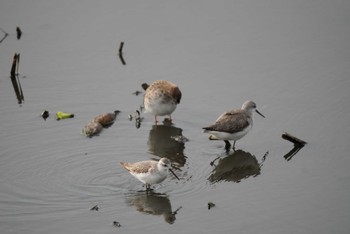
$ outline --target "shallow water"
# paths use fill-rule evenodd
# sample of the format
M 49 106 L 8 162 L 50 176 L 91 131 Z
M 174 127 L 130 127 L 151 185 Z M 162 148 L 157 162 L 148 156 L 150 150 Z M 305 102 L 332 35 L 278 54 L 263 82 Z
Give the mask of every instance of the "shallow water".
M 151 233 L 254 233 L 348 233 L 350 229 L 350 174 L 349 170 L 350 114 L 350 64 L 349 41 L 350 5 L 348 1 L 172 1 L 125 2 L 106 1 L 99 3 L 92 1 L 36 1 L 7 1 L 0 3 L 0 27 L 10 34 L 0 43 L 0 222 L 2 233 L 134 233 L 140 230 Z M 128 119 L 142 105 L 142 94 L 137 96 L 133 94 L 145 82 L 149 83 L 157 79 L 168 79 L 179 85 L 184 98 L 173 114 L 173 125 L 163 124 L 154 127 L 152 115 L 143 112 L 140 127 Z M 225 153 L 223 141 L 210 141 L 201 128 L 210 124 L 225 110 L 239 107 L 248 99 L 254 100 L 266 118 L 256 115 L 252 131 L 236 143 L 237 150 Z M 138 161 L 168 156 L 173 162 L 180 181 L 171 176 L 163 183 L 155 186 L 152 193 L 146 194 L 141 184 L 119 165 L 120 161 Z M 121 111 L 115 123 L 95 137 L 86 139 L 81 133 L 82 128 L 96 115 L 115 110 Z M 280 138 L 285 131 L 309 142 L 294 155 L 287 155 L 293 148 L 293 144 Z M 9 77 L 14 52 L 21 55 L 17 85 Z M 55 121 L 56 111 L 74 112 L 74 118 Z M 24 100 L 20 104 L 14 88 L 20 83 Z M 125 42 L 123 50 L 124 66 L 117 53 L 121 40 Z M 171 136 L 186 136 L 190 141 L 179 144 Z M 22 39 L 17 40 L 15 30 L 18 25 L 23 31 Z M 46 109 L 51 113 L 45 122 L 39 115 Z M 208 202 L 216 205 L 208 211 Z M 119 222 L 121 227 L 114 226 L 113 221 Z M 89 210 L 97 204 L 98 210 Z

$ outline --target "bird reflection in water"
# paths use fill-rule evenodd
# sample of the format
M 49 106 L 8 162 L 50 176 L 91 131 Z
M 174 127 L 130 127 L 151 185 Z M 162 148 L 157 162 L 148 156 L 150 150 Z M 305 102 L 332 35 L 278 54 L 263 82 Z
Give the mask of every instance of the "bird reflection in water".
M 180 206 L 176 211 L 172 211 L 171 203 L 167 195 L 158 193 L 141 191 L 142 192 L 132 193 L 127 195 L 127 204 L 131 206 L 135 206 L 136 210 L 144 214 L 148 214 L 153 215 L 160 216 L 162 215 L 166 223 L 172 224 L 175 222 L 177 213 L 181 208 Z
M 214 168 L 211 174 L 208 179 L 211 183 L 215 183 L 221 181 L 232 181 L 237 183 L 241 182 L 242 179 L 246 179 L 250 177 L 256 177 L 261 174 L 261 169 L 262 165 L 268 154 L 268 152 L 266 152 L 262 159 L 263 160 L 259 163 L 255 156 L 249 153 L 242 150 L 237 150 L 230 153 L 225 153 L 226 157 L 219 157 L 212 162 L 211 164 Z M 219 160 L 216 165 L 214 164 L 217 159 Z
M 156 156 L 169 158 L 171 160 L 175 167 L 183 167 L 186 162 L 186 156 L 184 155 L 185 143 L 181 142 L 175 140 L 174 137 L 182 137 L 182 129 L 175 127 L 168 122 L 164 122 L 164 125 L 153 125 L 151 130 L 150 130 L 147 144 L 150 153 Z

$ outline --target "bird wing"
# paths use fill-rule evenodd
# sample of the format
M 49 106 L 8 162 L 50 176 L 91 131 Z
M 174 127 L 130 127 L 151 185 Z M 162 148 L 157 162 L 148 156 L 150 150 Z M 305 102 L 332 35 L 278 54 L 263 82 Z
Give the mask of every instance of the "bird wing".
M 130 172 L 139 173 L 146 173 L 150 171 L 148 170 L 151 170 L 154 163 L 158 163 L 154 161 L 142 161 L 144 162 L 128 163 L 123 163 L 122 161 L 121 165 Z
M 233 133 L 240 131 L 245 128 L 249 125 L 248 119 L 245 113 L 239 110 L 234 110 L 226 112 L 225 112 L 221 115 L 219 117 L 215 122 L 213 125 L 203 128 L 203 129 L 211 131 L 220 131 L 224 132 Z

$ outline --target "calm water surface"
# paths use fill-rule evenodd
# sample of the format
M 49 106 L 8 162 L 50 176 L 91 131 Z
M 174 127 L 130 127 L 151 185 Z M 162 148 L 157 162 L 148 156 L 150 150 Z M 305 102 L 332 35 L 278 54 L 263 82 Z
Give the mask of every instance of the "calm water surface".
M 0 219 L 1 233 L 131 233 L 139 232 L 154 233 L 350 233 L 350 204 L 350 145 L 350 95 L 350 30 L 350 3 L 346 1 L 160 1 L 105 1 L 97 3 L 93 1 L 36 1 L 4 1 L 0 3 L 0 27 L 9 34 L 0 45 Z M 168 79 L 179 85 L 184 97 L 173 115 L 173 126 L 165 123 L 154 127 L 152 115 L 142 113 L 143 120 L 140 127 L 128 119 L 142 104 L 142 94 L 137 96 L 132 93 L 141 89 L 141 84 L 159 79 Z M 256 115 L 252 131 L 236 144 L 237 151 L 225 152 L 223 141 L 210 141 L 201 128 L 213 122 L 223 111 L 239 107 L 248 99 L 254 100 L 266 118 Z M 120 161 L 137 161 L 168 156 L 174 163 L 180 182 L 170 175 L 164 183 L 155 186 L 152 193 L 146 194 L 141 184 L 119 165 Z M 96 115 L 115 110 L 122 111 L 115 123 L 95 137 L 86 139 L 81 133 L 82 128 Z M 288 155 L 293 148 L 293 144 L 280 138 L 286 131 L 309 143 L 294 155 Z M 13 53 L 20 53 L 19 75 L 15 81 L 9 78 Z M 74 112 L 75 118 L 56 121 L 54 115 L 58 111 Z M 126 65 L 122 64 L 118 54 L 119 43 L 125 41 L 123 57 Z M 173 136 L 186 136 L 190 141 L 182 143 L 174 141 Z M 48 110 L 51 115 L 45 122 L 40 116 L 42 110 Z M 23 30 L 22 39 L 16 40 L 16 26 Z M 25 101 L 18 100 L 15 89 L 20 90 Z M 216 206 L 208 210 L 208 202 L 213 202 Z M 89 210 L 97 204 L 98 210 Z M 119 228 L 113 222 L 120 222 Z

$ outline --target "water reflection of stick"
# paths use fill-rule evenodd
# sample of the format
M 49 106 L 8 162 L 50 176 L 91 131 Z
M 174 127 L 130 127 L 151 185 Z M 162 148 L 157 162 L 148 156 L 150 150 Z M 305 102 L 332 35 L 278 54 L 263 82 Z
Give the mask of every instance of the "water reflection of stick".
M 18 75 L 19 74 L 18 69 L 19 71 L 20 56 L 19 52 L 17 55 L 17 57 L 16 61 L 17 59 L 16 64 L 16 74 Z
M 295 145 L 294 148 L 285 155 L 284 154 L 284 158 L 288 161 L 292 159 L 298 152 L 302 147 L 303 149 L 303 146 L 299 146 Z
M 13 62 L 11 68 L 11 73 L 10 71 L 11 77 L 12 78 L 14 78 L 16 75 L 17 58 L 17 55 L 16 52 L 13 58 Z
M 0 44 L 9 34 L 1 28 L 0 27 L 0 32 L 1 30 L 4 34 L 4 37 L 0 40 Z
M 21 105 L 23 100 L 24 102 L 24 97 L 20 82 L 20 81 L 17 74 L 16 76 L 16 70 L 18 71 L 19 58 L 19 54 L 15 54 L 13 58 L 13 61 L 11 69 L 11 80 L 18 100 L 19 105 L 20 103 Z

